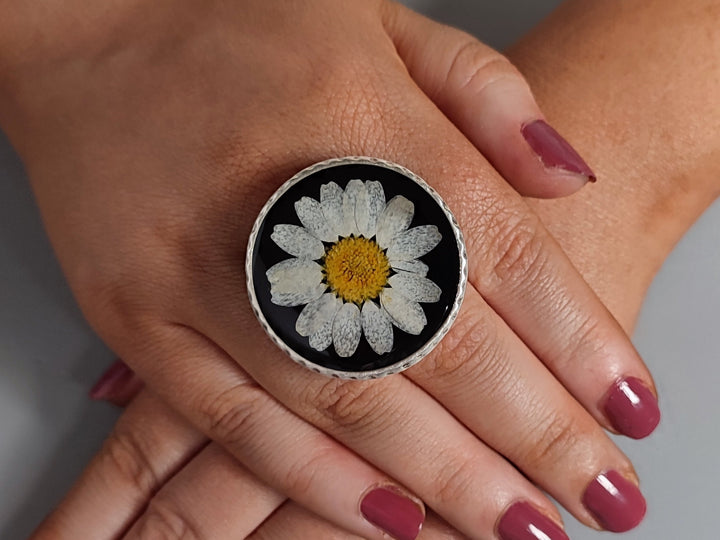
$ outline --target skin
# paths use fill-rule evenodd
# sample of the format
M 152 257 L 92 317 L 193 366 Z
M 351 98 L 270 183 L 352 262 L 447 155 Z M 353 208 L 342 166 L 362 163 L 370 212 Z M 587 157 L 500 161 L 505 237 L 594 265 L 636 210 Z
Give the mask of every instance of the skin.
M 625 80 L 633 90 L 619 97 L 619 109 L 640 116 L 627 118 L 627 114 L 610 117 L 615 121 L 598 125 L 587 111 L 603 110 L 604 96 L 595 79 L 615 82 L 627 76 L 627 57 L 617 50 L 619 39 L 602 39 L 603 18 L 618 22 L 608 10 L 592 2 L 577 6 L 572 3 L 511 53 L 516 64 L 527 74 L 544 109 L 573 141 L 581 141 L 583 153 L 588 152 L 599 165 L 600 177 L 607 180 L 591 191 L 586 190 L 569 200 L 532 204 L 589 281 L 626 328 L 630 327 L 646 285 L 676 239 L 716 194 L 716 186 L 704 178 L 718 178 L 717 134 L 718 118 L 706 113 L 699 119 L 690 116 L 696 112 L 692 104 L 710 97 L 714 82 L 712 72 L 698 82 L 696 63 L 682 62 L 688 50 L 670 51 L 662 34 L 649 26 L 643 38 L 661 54 L 662 65 L 686 71 L 689 77 L 679 77 L 682 82 L 659 96 L 657 92 L 658 82 L 668 71 L 649 69 L 639 85 L 635 79 Z M 586 74 L 579 67 L 557 76 L 557 64 L 568 59 L 563 43 L 584 43 L 575 32 L 576 25 L 564 24 L 588 13 L 594 16 L 583 27 L 583 38 L 590 44 L 577 47 L 574 53 L 583 61 L 571 65 L 588 65 Z M 114 527 L 126 525 L 137 517 L 136 513 L 152 491 L 147 489 L 141 495 L 136 494 L 136 511 L 120 517 Z M 636 137 L 646 153 L 638 152 L 634 144 L 621 144 L 620 136 L 632 129 L 635 134 L 640 125 L 646 137 Z M 627 271 L 613 273 L 597 262 L 597 253 L 610 253 L 614 269 L 637 268 L 629 280 Z M 570 448 L 549 457 L 556 475 L 574 449 Z M 457 514 L 446 511 L 455 526 L 473 536 L 487 534 L 469 528 Z M 616 30 L 627 42 L 632 40 L 633 25 L 616 24 Z M 662 3 L 664 9 L 650 12 L 677 21 L 672 5 Z M 165 516 L 182 516 L 187 523 L 188 515 L 166 502 Z M 630 105 L 649 96 L 655 97 L 639 112 Z M 35 129 L 25 140 L 27 156 L 31 154 L 32 142 L 39 130 Z M 568 97 L 579 92 L 588 97 L 582 104 Z M 582 519 L 589 521 L 577 504 L 568 506 Z M 497 501 L 487 501 L 490 515 L 497 515 Z M 693 32 L 707 20 L 698 16 L 693 22 Z M 660 143 L 650 135 L 661 129 L 664 136 Z M 13 142 L 22 149 L 22 139 L 16 130 Z M 647 15 L 641 3 L 631 3 L 632 8 Z M 181 494 L 186 491 L 176 486 L 165 492 Z M 713 6 L 697 2 L 698 10 L 709 9 Z M 695 51 L 699 66 L 704 58 L 700 51 Z M 607 77 L 598 77 L 599 68 L 607 70 Z M 679 33 L 686 30 L 679 24 L 673 30 Z M 55 216 L 61 223 L 72 218 Z M 648 186 L 647 178 L 660 178 Z M 688 107 L 677 106 L 679 97 Z M 419 74 L 416 68 L 414 77 L 426 80 Z M 699 144 L 686 145 L 689 138 Z M 618 219 L 623 219 L 623 227 L 618 227 Z M 49 527 L 58 526 L 51 518 Z M 523 426 L 517 426 L 518 433 L 522 433 Z M 55 166 L 61 162 L 49 159 Z M 673 209 L 669 220 L 667 209 Z M 643 247 L 639 258 L 638 245 Z M 588 463 L 577 466 L 582 470 Z M 660 155 L 661 159 L 648 159 Z M 497 301 L 509 299 L 496 297 Z

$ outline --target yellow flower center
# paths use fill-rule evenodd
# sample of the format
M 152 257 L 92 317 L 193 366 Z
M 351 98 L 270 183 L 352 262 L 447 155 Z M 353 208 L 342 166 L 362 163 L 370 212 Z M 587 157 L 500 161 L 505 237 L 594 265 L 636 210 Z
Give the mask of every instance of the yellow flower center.
M 327 282 L 333 292 L 347 302 L 361 303 L 366 300 L 376 298 L 387 283 L 390 271 L 390 266 L 386 255 L 375 241 L 360 237 L 351 236 L 340 240 L 327 251 L 324 262 L 324 271 Z

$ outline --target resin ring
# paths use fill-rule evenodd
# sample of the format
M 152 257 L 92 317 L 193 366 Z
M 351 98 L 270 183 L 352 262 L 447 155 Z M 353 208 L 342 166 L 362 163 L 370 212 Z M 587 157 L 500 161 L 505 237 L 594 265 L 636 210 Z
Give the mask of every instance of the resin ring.
M 276 191 L 260 212 L 249 238 L 246 263 L 248 293 L 254 312 L 271 339 L 295 361 L 312 370 L 330 376 L 355 379 L 375 378 L 405 370 L 428 354 L 445 335 L 458 313 L 467 282 L 467 261 L 464 243 L 456 220 L 438 194 L 421 178 L 399 165 L 375 158 L 349 157 L 320 162 L 296 174 Z

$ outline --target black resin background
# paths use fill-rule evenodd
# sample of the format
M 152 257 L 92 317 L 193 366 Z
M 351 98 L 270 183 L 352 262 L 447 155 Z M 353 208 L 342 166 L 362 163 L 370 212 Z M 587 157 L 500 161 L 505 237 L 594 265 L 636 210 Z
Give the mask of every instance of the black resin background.
M 253 276 L 256 298 L 267 321 L 279 338 L 300 355 L 309 361 L 333 370 L 348 371 L 369 371 L 389 366 L 401 361 L 418 350 L 437 332 L 449 315 L 456 296 L 460 278 L 460 264 L 458 248 L 452 227 L 445 214 L 428 192 L 412 180 L 392 170 L 370 164 L 347 164 L 320 170 L 293 185 L 270 209 L 263 224 L 258 231 L 253 257 Z M 442 240 L 431 252 L 420 258 L 429 268 L 427 276 L 442 289 L 441 299 L 435 303 L 421 303 L 428 322 L 420 336 L 410 335 L 393 326 L 394 335 L 393 350 L 380 356 L 373 351 L 363 336 L 355 353 L 350 358 L 341 358 L 335 353 L 332 345 L 324 351 L 316 351 L 309 346 L 308 339 L 298 335 L 295 330 L 295 323 L 304 306 L 290 307 L 277 306 L 271 302 L 270 286 L 265 272 L 276 263 L 292 257 L 276 245 L 270 238 L 274 225 L 281 223 L 301 225 L 293 204 L 303 196 L 308 196 L 320 201 L 320 185 L 333 181 L 344 189 L 351 179 L 381 181 L 387 202 L 397 195 L 403 195 L 415 204 L 415 212 L 410 227 L 435 223 L 442 235 Z

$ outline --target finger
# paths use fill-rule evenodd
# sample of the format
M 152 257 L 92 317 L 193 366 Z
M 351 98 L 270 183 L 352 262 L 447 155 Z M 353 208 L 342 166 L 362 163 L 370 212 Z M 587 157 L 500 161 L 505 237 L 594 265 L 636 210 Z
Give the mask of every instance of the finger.
M 525 79 L 505 57 L 468 34 L 428 19 L 399 4 L 387 3 L 386 27 L 412 77 L 420 87 L 483 154 L 506 180 L 525 196 L 547 198 L 562 197 L 573 193 L 596 178 L 591 169 L 569 143 L 546 122 Z
M 127 409 L 100 450 L 56 510 L 44 521 L 34 535 L 36 539 L 58 540 L 84 538 L 115 538 L 130 526 L 155 491 L 193 456 L 206 441 L 205 437 L 151 394 L 144 392 Z
M 122 360 L 118 359 L 103 373 L 89 392 L 89 397 L 94 400 L 101 400 L 108 401 L 120 407 L 124 407 L 134 399 L 140 392 L 144 386 L 143 382 L 134 373 Z
M 153 333 L 145 335 L 143 342 L 155 344 L 150 356 L 157 360 L 152 365 L 138 362 L 144 380 L 157 384 L 170 404 L 176 407 L 213 439 L 222 444 L 231 454 L 270 486 L 344 529 L 367 538 L 380 540 L 386 533 L 403 540 L 416 537 L 424 519 L 423 504 L 395 482 L 324 433 L 290 412 L 263 389 L 220 349 L 198 333 L 185 327 L 160 325 L 152 325 Z M 257 356 L 261 362 L 267 360 L 265 351 L 259 351 L 251 338 L 244 348 L 243 355 Z M 123 356 L 130 364 L 136 357 L 129 349 Z M 271 355 L 278 356 L 278 351 L 270 349 Z
M 652 377 L 630 340 L 621 327 L 578 274 L 564 254 L 535 217 L 507 214 L 503 211 L 493 217 L 486 216 L 465 228 L 469 241 L 469 254 L 476 262 L 469 267 L 469 280 L 491 306 L 589 412 L 607 429 L 637 439 L 650 435 L 658 425 L 660 418 L 657 395 Z
M 473 290 L 468 293 L 464 307 L 451 331 L 427 359 L 409 369 L 406 374 L 425 389 L 484 441 L 510 460 L 529 477 L 583 522 L 594 527 L 601 525 L 612 530 L 637 525 L 644 515 L 645 503 L 637 487 L 638 481 L 630 462 L 608 437 L 603 429 L 496 315 L 489 311 L 479 295 Z M 622 479 L 623 496 L 634 502 L 626 508 L 615 508 L 611 516 L 592 514 L 588 510 L 595 510 L 594 502 L 587 499 L 588 487 L 597 483 L 600 475 L 606 475 L 614 470 Z M 501 522 L 501 527 L 515 527 L 513 522 Z
M 254 530 L 285 501 L 285 497 L 268 487 L 216 444 L 210 444 L 188 464 L 165 484 L 151 500 L 143 513 L 123 538 L 130 539 L 163 538 L 244 538 Z
M 295 503 L 289 501 L 284 504 L 271 516 L 256 529 L 252 534 L 248 536 L 247 540 L 284 540 L 290 538 L 309 538 L 340 540 L 363 540 L 360 536 L 350 533 L 339 528 L 330 522 L 315 515 Z
M 423 498 L 455 527 L 472 537 L 492 536 L 499 517 L 516 502 L 526 501 L 537 515 L 550 516 L 554 532 L 559 530 L 559 515 L 547 498 L 499 455 L 480 442 L 443 407 L 403 376 L 372 381 L 342 381 L 321 377 L 289 361 L 267 340 L 252 339 L 249 334 L 247 340 L 240 339 L 234 352 L 263 378 L 263 384 L 283 398 L 315 425 L 323 429 Z M 234 363 L 185 327 L 155 328 L 155 332 L 144 341 L 156 343 L 152 368 L 143 364 L 143 378 L 149 382 L 162 380 L 169 400 L 202 429 L 271 486 L 343 528 L 369 536 L 368 532 L 361 532 L 355 519 L 362 515 L 387 531 L 397 531 L 413 520 L 412 506 L 376 488 L 389 482 L 327 436 L 290 414 L 263 390 L 251 385 Z M 241 325 L 231 331 L 233 341 L 254 318 L 248 306 L 246 312 L 232 314 Z M 185 364 L 179 363 L 178 347 L 184 351 Z M 212 292 L 205 299 L 217 306 Z M 302 449 L 302 452 L 288 452 L 288 448 Z M 408 467 L 408 456 L 412 456 L 412 467 Z M 393 533 L 398 538 L 412 537 Z
M 219 446 L 212 442 L 170 479 L 153 497 L 125 537 L 130 538 L 153 538 L 164 535 L 180 538 L 191 531 L 195 538 L 242 538 L 255 531 L 253 537 L 264 538 L 361 538 L 344 531 L 294 503 L 283 503 L 286 499 L 260 481 Z M 423 525 L 422 538 L 447 539 L 461 536 L 434 514 Z M 166 407 L 158 401 L 156 409 Z
M 360 540 L 360 537 L 342 530 L 326 520 L 318 517 L 292 501 L 288 501 L 284 504 L 249 536 L 247 540 L 285 540 L 289 538 L 308 539 L 345 540 Z M 464 540 L 465 536 L 454 530 L 433 513 L 429 512 L 422 530 L 417 539 L 422 540 Z

